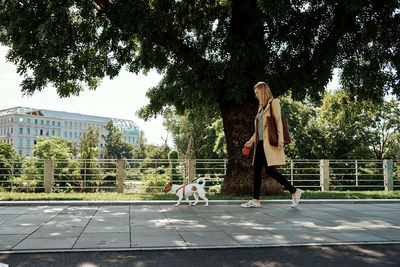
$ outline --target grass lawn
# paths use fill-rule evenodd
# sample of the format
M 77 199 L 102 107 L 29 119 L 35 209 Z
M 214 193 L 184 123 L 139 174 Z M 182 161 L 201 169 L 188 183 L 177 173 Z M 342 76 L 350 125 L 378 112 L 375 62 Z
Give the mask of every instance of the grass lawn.
M 0 201 L 19 201 L 42 200 L 46 201 L 65 200 L 80 200 L 117 201 L 140 200 L 177 200 L 177 197 L 173 194 L 144 193 L 140 194 L 136 193 L 125 193 L 119 194 L 114 192 L 92 193 L 52 193 L 48 194 L 44 193 L 24 193 L 0 192 Z M 388 192 L 382 191 L 334 191 L 324 192 L 303 190 L 302 199 L 400 199 L 400 190 Z M 248 196 L 226 196 L 212 195 L 208 194 L 207 197 L 211 200 L 246 200 L 251 198 L 250 192 Z M 261 199 L 290 199 L 291 197 L 289 193 L 285 193 L 280 195 L 275 195 L 261 196 Z

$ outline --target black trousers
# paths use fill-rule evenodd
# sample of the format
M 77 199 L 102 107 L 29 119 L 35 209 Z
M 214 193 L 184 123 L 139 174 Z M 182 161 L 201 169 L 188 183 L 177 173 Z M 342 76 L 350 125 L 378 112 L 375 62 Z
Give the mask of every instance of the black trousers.
M 296 192 L 296 189 L 284 176 L 277 172 L 276 166 L 268 166 L 264 151 L 263 144 L 262 140 L 257 143 L 256 153 L 254 161 L 254 173 L 253 196 L 254 199 L 259 199 L 260 190 L 262 181 L 261 176 L 262 168 L 265 167 L 267 174 L 281 184 L 286 189 L 292 194 Z

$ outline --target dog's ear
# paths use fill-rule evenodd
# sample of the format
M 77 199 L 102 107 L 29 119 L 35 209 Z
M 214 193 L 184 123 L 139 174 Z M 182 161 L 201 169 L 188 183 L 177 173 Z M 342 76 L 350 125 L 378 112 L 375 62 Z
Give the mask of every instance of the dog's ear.
M 173 183 L 171 182 L 169 182 L 165 187 L 163 191 L 166 193 L 172 189 L 172 187 Z

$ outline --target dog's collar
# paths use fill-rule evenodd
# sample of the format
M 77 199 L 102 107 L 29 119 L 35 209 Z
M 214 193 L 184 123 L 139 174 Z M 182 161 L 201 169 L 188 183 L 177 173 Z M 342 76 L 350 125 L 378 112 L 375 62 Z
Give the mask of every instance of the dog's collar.
M 188 185 L 186 184 L 180 187 L 176 190 L 176 193 L 181 189 L 183 188 L 183 197 L 185 194 L 185 187 Z

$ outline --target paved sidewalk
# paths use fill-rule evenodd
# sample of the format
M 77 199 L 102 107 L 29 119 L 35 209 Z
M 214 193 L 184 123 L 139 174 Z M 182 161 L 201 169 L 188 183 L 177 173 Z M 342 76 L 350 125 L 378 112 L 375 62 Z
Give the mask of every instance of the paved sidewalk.
M 0 206 L 0 252 L 55 251 L 160 249 L 199 248 L 227 248 L 265 246 L 284 246 L 324 244 L 337 244 L 400 243 L 400 201 L 394 200 L 390 201 L 362 202 L 353 201 L 347 204 L 340 201 L 305 201 L 296 208 L 290 208 L 290 203 L 267 201 L 263 201 L 261 208 L 246 209 L 240 207 L 239 203 L 222 204 L 218 202 L 211 203 L 210 207 L 198 206 L 192 207 L 183 202 L 178 208 L 166 203 L 111 205 L 102 204 L 80 205 L 68 205 L 68 202 L 43 206 L 20 206 L 10 205 Z

